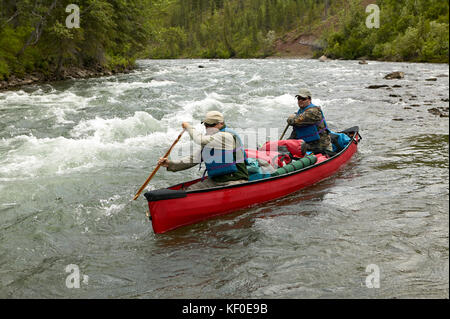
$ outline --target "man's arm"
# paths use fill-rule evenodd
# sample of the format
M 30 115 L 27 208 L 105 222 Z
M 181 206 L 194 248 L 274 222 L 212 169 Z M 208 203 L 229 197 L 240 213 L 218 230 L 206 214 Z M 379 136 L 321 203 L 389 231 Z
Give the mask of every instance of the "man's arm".
M 225 132 L 219 132 L 215 134 L 211 135 L 204 135 L 196 131 L 193 127 L 186 123 L 184 127 L 188 132 L 193 140 L 198 144 L 200 144 L 202 148 L 207 145 L 211 148 L 226 150 L 234 150 L 234 138 L 232 134 Z M 170 171 L 178 171 L 188 169 L 195 166 L 201 162 L 201 150 L 200 152 L 187 156 L 179 160 L 169 160 L 166 158 L 160 158 L 158 163 L 165 167 Z
M 202 134 L 196 130 L 190 125 L 188 125 L 186 129 L 190 136 L 193 141 L 203 147 L 208 144 L 214 140 L 213 135 L 206 135 Z
M 175 172 L 191 168 L 197 165 L 200 161 L 201 160 L 196 161 L 196 157 L 199 157 L 193 154 L 188 156 L 187 156 L 179 160 L 169 160 L 168 163 L 167 170 Z
M 322 120 L 322 114 L 319 108 L 318 107 L 315 107 L 308 109 L 303 113 L 298 116 L 295 117 L 294 120 L 293 126 L 301 127 L 305 126 L 309 126 L 315 124 L 316 124 Z
M 179 160 L 170 160 L 167 158 L 160 158 L 158 162 L 158 164 L 162 166 L 167 168 L 168 171 L 172 171 L 174 172 L 191 168 L 198 164 L 201 160 L 201 156 L 200 152 L 187 156 Z
M 234 150 L 234 139 L 232 133 L 223 132 L 219 132 L 212 135 L 205 135 L 197 131 L 192 126 L 188 125 L 186 129 L 194 142 L 202 146 L 202 148 L 207 145 L 211 148 L 215 148 L 225 150 Z

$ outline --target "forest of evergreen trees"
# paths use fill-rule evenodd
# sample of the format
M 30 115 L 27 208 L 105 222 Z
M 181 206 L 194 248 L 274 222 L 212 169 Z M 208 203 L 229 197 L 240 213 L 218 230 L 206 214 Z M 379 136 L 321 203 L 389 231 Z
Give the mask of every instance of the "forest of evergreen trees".
M 299 31 L 310 31 L 312 27 L 319 25 L 329 16 L 337 13 L 348 1 L 342 0 L 187 0 L 182 1 L 173 1 L 165 7 L 167 17 L 159 27 L 158 36 L 149 48 L 148 55 L 159 58 L 188 57 L 221 58 L 236 57 L 240 58 L 257 57 L 264 57 L 274 53 L 274 40 L 285 33 L 295 29 Z
M 59 74 L 64 67 L 71 65 L 87 68 L 102 67 L 112 69 L 120 69 L 130 65 L 139 54 L 144 51 L 149 40 L 149 32 L 152 28 L 151 11 L 153 1 L 147 0 L 40 0 L 0 0 L 0 80 L 13 74 L 19 76 L 33 72 L 41 72 L 45 74 Z M 66 12 L 66 7 L 70 4 L 77 4 L 80 9 L 80 28 L 66 28 L 66 19 L 70 13 Z
M 377 4 L 380 8 L 380 28 L 368 29 L 365 24 L 366 14 L 364 9 L 356 1 L 352 3 L 347 11 L 342 11 L 339 15 L 339 23 L 337 30 L 329 30 L 323 36 L 326 48 L 323 52 L 332 57 L 348 59 L 353 59 L 364 56 L 368 58 L 395 61 L 434 62 L 448 62 L 449 46 L 449 0 L 377 0 Z
M 137 58 L 236 58 L 265 57 L 275 53 L 274 41 L 289 32 L 300 34 L 321 30 L 320 44 L 324 48 L 316 54 L 326 54 L 333 58 L 353 59 L 361 57 L 398 61 L 448 62 L 449 32 L 448 26 L 449 12 L 448 0 L 372 0 L 381 8 L 379 29 L 368 29 L 365 24 L 366 16 L 365 7 L 370 1 L 352 0 L 96 0 L 0 0 L 0 81 L 14 74 L 18 76 L 35 72 L 58 75 L 65 67 L 72 66 L 87 68 L 100 67 L 119 70 L 132 65 Z M 65 22 L 68 15 L 66 8 L 71 3 L 80 7 L 80 28 L 67 28 Z

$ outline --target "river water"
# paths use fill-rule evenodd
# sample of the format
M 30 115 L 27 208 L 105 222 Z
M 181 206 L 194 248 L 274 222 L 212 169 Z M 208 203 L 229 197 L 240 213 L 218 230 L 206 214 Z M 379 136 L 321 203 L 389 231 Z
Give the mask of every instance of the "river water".
M 137 70 L 131 74 L 83 80 L 74 80 L 24 87 L 19 90 L 0 92 L 0 298 L 449 298 L 449 119 L 430 113 L 428 109 L 448 106 L 449 65 L 371 62 L 361 66 L 355 61 L 334 61 L 321 63 L 316 60 L 270 59 L 263 60 L 139 60 Z M 297 109 L 294 94 L 304 85 L 313 91 L 313 102 L 322 106 L 330 127 L 338 131 L 358 124 L 363 138 L 353 159 L 335 175 L 287 197 L 156 236 L 146 216 L 147 204 L 143 195 L 136 201 L 130 201 L 155 166 L 156 159 L 164 154 L 181 131 L 181 121 L 188 121 L 201 130 L 200 120 L 207 110 L 221 110 L 225 115 L 228 125 L 244 135 L 257 132 L 257 143 L 279 136 L 286 123 L 285 119 Z M 171 173 L 162 168 L 150 183 L 148 189 L 165 187 L 200 176 L 202 172 L 195 168 L 183 172 Z M 175 158 L 192 145 L 186 133 L 174 150 Z M 405 71 L 405 79 L 384 81 L 383 76 L 392 71 Z M 366 89 L 373 84 L 388 84 L 388 88 Z M 73 287 L 78 269 L 80 274 L 80 288 Z M 366 281 L 377 287 L 369 289 Z

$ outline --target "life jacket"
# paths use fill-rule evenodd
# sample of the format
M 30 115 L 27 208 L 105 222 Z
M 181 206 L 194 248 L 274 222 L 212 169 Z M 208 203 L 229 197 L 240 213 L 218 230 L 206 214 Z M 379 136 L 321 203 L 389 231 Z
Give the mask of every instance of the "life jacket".
M 294 126 L 294 130 L 296 134 L 296 138 L 298 139 L 302 139 L 306 142 L 309 143 L 320 139 L 320 135 L 319 134 L 328 129 L 322 110 L 319 108 L 320 111 L 322 115 L 322 119 L 321 121 L 308 126 L 304 126 L 300 127 Z M 297 111 L 297 116 L 305 112 L 308 108 L 319 107 L 313 104 L 310 104 L 310 105 L 303 109 L 299 109 L 298 113 Z M 323 129 L 319 130 L 319 125 L 323 122 L 325 126 Z
M 207 172 L 209 177 L 221 176 L 234 173 L 238 171 L 236 164 L 239 163 L 247 162 L 247 157 L 244 151 L 242 141 L 237 133 L 230 129 L 226 127 L 220 130 L 222 132 L 227 132 L 233 135 L 235 140 L 236 148 L 232 150 L 220 150 L 212 148 L 205 146 L 202 151 L 202 159 L 205 163 Z M 237 157 L 240 155 L 240 158 Z

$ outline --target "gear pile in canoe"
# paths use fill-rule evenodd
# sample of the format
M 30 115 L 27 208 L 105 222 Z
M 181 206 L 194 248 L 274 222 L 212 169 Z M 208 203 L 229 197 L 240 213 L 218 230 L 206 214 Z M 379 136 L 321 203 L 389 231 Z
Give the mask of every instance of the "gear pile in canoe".
M 186 188 L 196 183 L 201 182 L 201 178 L 176 185 L 163 189 L 156 190 L 145 193 L 149 208 L 149 215 L 155 233 L 163 233 L 184 226 L 196 223 L 209 218 L 230 213 L 243 208 L 273 200 L 286 196 L 318 182 L 332 175 L 352 158 L 356 152 L 358 144 L 361 139 L 358 127 L 353 127 L 341 132 L 347 136 L 345 145 L 340 145 L 335 155 L 331 157 L 320 154 L 307 154 L 301 148 L 301 144 L 296 145 L 285 141 L 270 141 L 257 150 L 246 150 L 246 154 L 249 160 L 248 168 L 250 176 L 248 182 L 234 185 L 195 190 L 186 190 Z M 258 165 L 259 158 L 270 164 L 266 167 Z M 272 153 L 274 142 L 277 146 L 277 151 Z

